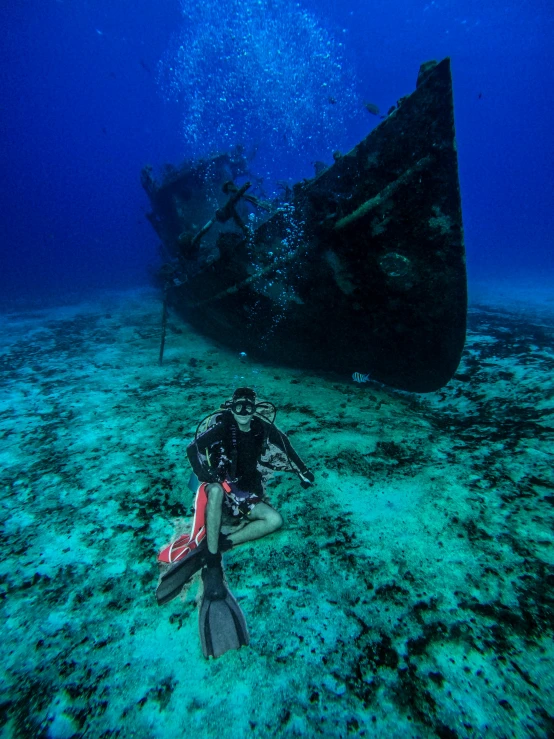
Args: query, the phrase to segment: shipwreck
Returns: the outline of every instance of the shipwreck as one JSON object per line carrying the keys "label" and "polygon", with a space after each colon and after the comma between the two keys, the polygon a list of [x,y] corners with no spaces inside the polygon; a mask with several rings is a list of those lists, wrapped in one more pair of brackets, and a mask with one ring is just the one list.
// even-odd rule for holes
{"label": "shipwreck", "polygon": [[150,167],[142,171],[142,183],[153,208],[148,217],[160,239],[164,263],[157,275],[167,302],[198,330],[237,351],[244,351],[257,359],[351,376],[353,372],[368,373],[373,380],[407,391],[432,392],[448,382],[457,369],[465,341],[467,302],[464,242],[455,135],[452,83],[449,59],[421,65],[415,91],[400,100],[376,128],[349,153],[334,153],[332,166],[316,165],[316,177],[283,189],[282,196],[268,203],[250,183],[249,164],[241,149],[167,169],[161,182],[155,182]]}

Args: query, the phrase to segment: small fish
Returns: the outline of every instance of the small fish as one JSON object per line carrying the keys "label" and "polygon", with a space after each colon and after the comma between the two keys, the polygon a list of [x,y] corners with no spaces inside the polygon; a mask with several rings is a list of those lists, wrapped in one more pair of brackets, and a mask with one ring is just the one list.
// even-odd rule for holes
{"label": "small fish", "polygon": [[243,351],[239,353],[239,355],[241,358],[245,358],[247,357],[247,353]]}
{"label": "small fish", "polygon": [[352,376],[352,378],[355,382],[362,383],[369,382],[371,378],[370,379],[370,374],[363,374],[358,372],[354,372]]}
{"label": "small fish", "polygon": [[329,97],[328,100],[329,104],[336,104],[336,99],[333,97]]}
{"label": "small fish", "polygon": [[374,104],[369,102],[364,102],[364,106],[368,112],[374,115],[378,116],[380,112],[379,108],[378,106]]}

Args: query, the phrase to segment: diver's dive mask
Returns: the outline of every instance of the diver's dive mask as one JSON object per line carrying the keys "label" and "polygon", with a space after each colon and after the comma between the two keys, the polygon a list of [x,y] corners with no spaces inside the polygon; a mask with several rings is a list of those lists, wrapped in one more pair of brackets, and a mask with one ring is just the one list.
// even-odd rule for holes
{"label": "diver's dive mask", "polygon": [[247,400],[240,400],[233,402],[230,406],[230,410],[236,415],[241,416],[254,415],[256,411],[256,404],[251,401]]}

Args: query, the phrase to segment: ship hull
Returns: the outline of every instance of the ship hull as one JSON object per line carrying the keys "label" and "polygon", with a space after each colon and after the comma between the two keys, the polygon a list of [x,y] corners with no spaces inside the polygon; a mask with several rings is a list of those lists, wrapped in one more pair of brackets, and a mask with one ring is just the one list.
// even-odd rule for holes
{"label": "ship hull", "polygon": [[[296,185],[289,200],[246,237],[217,237],[217,258],[195,274],[189,274],[183,284],[171,287],[171,302],[198,330],[233,348],[263,360],[351,376],[353,372],[367,373],[375,380],[407,391],[430,392],[446,384],[456,371],[465,342],[467,301],[464,242],[455,137],[452,86],[449,59],[444,59],[419,80],[417,89],[355,148],[313,179]],[[175,243],[165,245],[175,254]]]}

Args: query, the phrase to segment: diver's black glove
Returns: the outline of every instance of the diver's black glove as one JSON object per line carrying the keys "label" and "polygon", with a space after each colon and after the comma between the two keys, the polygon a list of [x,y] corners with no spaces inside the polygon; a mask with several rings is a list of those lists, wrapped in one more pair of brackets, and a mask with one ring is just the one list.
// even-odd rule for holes
{"label": "diver's black glove", "polygon": [[309,470],[305,470],[304,472],[300,472],[299,474],[301,482],[301,486],[305,489],[311,487],[315,480],[314,474]]}

